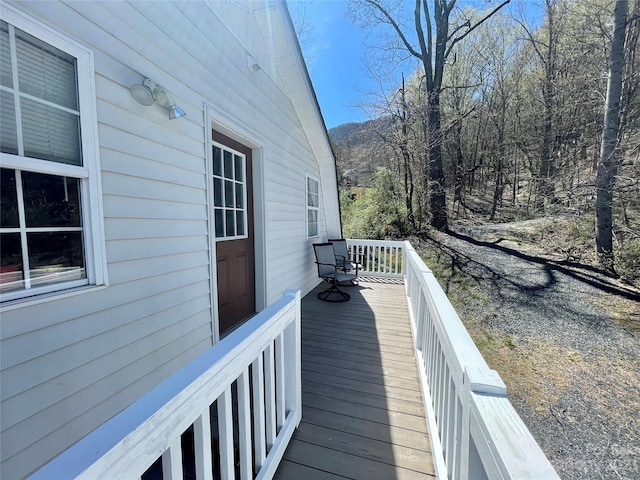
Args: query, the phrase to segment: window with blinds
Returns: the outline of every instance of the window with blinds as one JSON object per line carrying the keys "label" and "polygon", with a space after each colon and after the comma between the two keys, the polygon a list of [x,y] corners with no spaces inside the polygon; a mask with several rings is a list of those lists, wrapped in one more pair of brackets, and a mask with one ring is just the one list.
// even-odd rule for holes
{"label": "window with blinds", "polygon": [[90,202],[85,198],[95,182],[96,159],[84,159],[78,86],[78,57],[50,44],[3,19],[0,23],[0,91],[1,97],[0,150],[2,157],[0,172],[0,293],[2,301],[93,283],[100,283],[102,276],[94,265],[87,265],[88,258],[95,259],[91,244],[96,240],[94,229],[90,228]]}

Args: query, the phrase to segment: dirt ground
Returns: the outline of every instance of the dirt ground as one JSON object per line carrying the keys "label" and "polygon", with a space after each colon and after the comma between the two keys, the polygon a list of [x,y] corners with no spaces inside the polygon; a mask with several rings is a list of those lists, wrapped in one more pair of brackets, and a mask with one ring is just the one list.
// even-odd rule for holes
{"label": "dirt ground", "polygon": [[429,240],[418,241],[418,248],[436,275],[490,366],[498,371],[507,385],[510,400],[562,478],[569,480],[598,479],[640,479],[640,290],[606,276],[590,263],[579,250],[569,248],[560,237],[553,238],[543,220],[498,225],[454,225],[451,234],[436,234]]}

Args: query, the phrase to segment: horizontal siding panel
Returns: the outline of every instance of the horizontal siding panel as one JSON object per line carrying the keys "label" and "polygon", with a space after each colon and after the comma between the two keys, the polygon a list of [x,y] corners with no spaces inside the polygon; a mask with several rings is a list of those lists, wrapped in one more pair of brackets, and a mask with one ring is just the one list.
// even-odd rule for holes
{"label": "horizontal siding panel", "polygon": [[[211,326],[208,298],[202,297],[187,304],[178,305],[152,317],[146,317],[97,337],[92,338],[40,357],[32,363],[40,369],[36,375],[27,375],[33,366],[22,364],[4,371],[3,375],[8,377],[7,381],[16,382],[23,391],[3,400],[2,416],[4,430],[44,409],[51,404],[56,403],[94,384],[99,379],[125,367],[124,359],[130,358],[130,353],[135,350],[146,351],[145,344],[160,346],[204,325]],[[83,360],[89,358],[95,359],[88,363]]]}
{"label": "horizontal siding panel", "polygon": [[[204,296],[209,294],[209,289],[206,281],[173,289],[153,296],[139,299],[97,312],[89,317],[84,315],[53,324],[41,329],[30,331],[2,340],[0,352],[3,370],[26,362],[47,354],[102,335],[109,335],[111,331],[120,329],[130,323],[160,314],[174,308],[181,308],[183,305],[202,300]],[[10,389],[0,391],[0,395],[13,395],[17,392]],[[40,349],[34,350],[32,345],[40,345]]]}
{"label": "horizontal siding panel", "polygon": [[[204,204],[199,205],[185,204],[167,201],[151,200],[130,197],[125,200],[121,197],[117,197],[110,195],[103,195],[105,217],[148,219],[187,220],[207,220],[207,210]],[[166,226],[170,228],[171,224]]]}
{"label": "horizontal siding panel", "polygon": [[170,278],[163,276],[158,276],[138,281],[135,281],[109,287],[109,295],[101,294],[103,290],[57,300],[57,307],[53,312],[50,304],[46,303],[37,304],[29,307],[29,316],[19,309],[2,313],[2,335],[4,339],[59,323],[71,318],[77,318],[112,309],[119,305],[127,304],[135,300],[147,300],[152,305],[158,295],[162,295],[175,289],[202,284],[208,287],[209,281],[209,268],[198,268],[198,269],[179,271],[171,274]]}
{"label": "horizontal siding panel", "polygon": [[[160,373],[147,376],[128,385],[111,397],[104,397],[104,401],[95,405],[93,409],[80,413],[70,421],[51,433],[42,438],[38,443],[38,448],[26,448],[7,460],[3,465],[6,471],[24,471],[26,475],[33,473],[49,460],[49,451],[54,456],[62,452],[68,443],[78,436],[78,432],[89,432],[100,426],[99,418],[109,418],[128,406],[127,401],[131,398],[138,398],[158,383],[166,378],[161,375],[169,371],[174,371],[186,362],[183,356],[178,356],[162,364],[158,363]],[[206,342],[200,342],[193,345],[189,353],[195,352],[193,357],[207,348]],[[191,336],[198,337],[197,332]],[[167,359],[162,357],[162,361]]]}
{"label": "horizontal siding panel", "polygon": [[[138,178],[142,178],[179,186],[184,186],[192,188],[206,188],[206,177],[203,170],[199,171],[188,170],[182,165],[163,163],[157,158],[145,158],[138,156],[132,156],[130,152],[125,153],[118,151],[105,148],[102,151],[101,158],[103,175],[110,173]],[[204,165],[204,159],[199,161]]]}
{"label": "horizontal siding panel", "polygon": [[120,197],[142,198],[148,200],[157,200],[201,206],[206,204],[206,189],[203,181],[202,188],[181,185],[149,179],[105,172],[102,173],[103,190],[103,194]]}
{"label": "horizontal siding panel", "polygon": [[204,220],[182,220],[179,222],[169,222],[165,219],[131,218],[105,218],[105,228],[107,240],[122,240],[156,238],[163,238],[191,236],[207,236],[208,232],[207,228],[209,224]]}
{"label": "horizontal siding panel", "polygon": [[[200,150],[198,157],[176,149],[171,145],[163,145],[143,137],[136,136],[126,131],[118,129],[109,125],[99,123],[99,133],[101,145],[109,149],[121,152],[127,156],[151,159],[161,163],[166,163],[170,165],[178,165],[182,168],[202,174],[204,174],[203,148],[202,143],[198,145]],[[102,167],[107,170],[113,170],[109,163],[110,158],[108,155],[103,159],[101,158]],[[165,132],[165,137],[170,138],[174,135],[169,132]]]}
{"label": "horizontal siding panel", "polygon": [[[110,418],[128,405],[127,398],[131,398],[132,392],[128,392],[118,405],[112,397],[129,385],[133,387],[134,397],[139,397],[170,375],[177,366],[187,363],[208,348],[202,340],[205,336],[208,326],[204,326],[175,338],[175,341],[127,366],[127,373],[117,372],[92,385],[75,396],[73,403],[77,408],[70,411],[66,402],[59,402],[2,433],[11,437],[11,444],[4,443],[2,448],[3,462],[21,451],[26,455],[21,460],[29,465],[36,465],[38,460],[32,457],[32,462],[28,461],[30,455],[37,455],[38,449],[24,451],[32,442],[60,429],[59,444],[55,446],[60,454],[60,445],[69,445],[69,438],[75,438],[80,431],[82,437],[100,425],[104,420],[96,422],[96,418]],[[157,373],[149,385],[144,376],[149,370]],[[184,344],[192,346],[199,345],[199,351],[194,348],[184,350]],[[98,417],[99,407],[105,401],[104,412]],[[34,439],[33,432],[38,432],[42,437]],[[111,396],[105,396],[105,391],[116,393]],[[127,383],[133,379],[133,383]],[[135,382],[141,382],[138,386]]]}
{"label": "horizontal siding panel", "polygon": [[[188,136],[190,123],[185,121],[171,121],[168,116],[168,110],[156,104],[147,107],[137,104],[131,96],[128,87],[118,89],[120,94],[126,98],[121,104],[117,105],[103,101],[98,101],[98,107],[100,114],[98,118],[99,123],[117,128],[121,128],[123,132],[135,137],[148,140],[171,151],[180,152],[182,156],[188,156],[194,159],[202,158],[202,138],[193,138]],[[139,121],[141,116],[146,119],[158,121],[150,129],[148,123]],[[127,143],[119,146],[127,152]],[[129,106],[130,110],[120,106],[120,105]],[[118,120],[117,124],[111,124],[116,119]]]}
{"label": "horizontal siding panel", "polygon": [[158,276],[166,276],[170,282],[170,275],[174,273],[187,270],[191,271],[197,268],[204,267],[208,268],[209,264],[208,252],[204,251],[197,254],[193,253],[170,255],[164,256],[162,263],[155,258],[140,259],[133,261],[111,263],[109,266],[110,281],[115,284],[140,280]]}
{"label": "horizontal siding panel", "polygon": [[173,237],[165,238],[150,238],[143,241],[136,239],[113,240],[107,243],[107,256],[110,262],[122,262],[132,260],[159,257],[163,257],[170,255],[188,253],[196,253],[204,251],[208,252],[209,243],[207,236],[187,236],[177,238]]}

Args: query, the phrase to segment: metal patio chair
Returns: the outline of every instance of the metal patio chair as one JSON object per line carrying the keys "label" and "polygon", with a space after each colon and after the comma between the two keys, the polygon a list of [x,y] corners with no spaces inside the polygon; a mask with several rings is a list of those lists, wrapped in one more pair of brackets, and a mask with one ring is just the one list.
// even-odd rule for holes
{"label": "metal patio chair", "polygon": [[335,253],[333,243],[319,243],[313,245],[316,258],[316,263],[318,267],[318,276],[330,284],[329,288],[319,293],[318,298],[325,301],[336,302],[348,301],[351,295],[339,289],[338,285],[344,282],[349,282],[353,283],[356,278],[355,274],[342,271],[338,264]]}
{"label": "metal patio chair", "polygon": [[351,282],[355,285],[358,275],[358,270],[361,269],[361,265],[356,262],[354,258],[350,258],[347,246],[347,240],[342,238],[340,239],[328,239],[327,241],[333,245],[338,268],[345,273],[353,273],[356,278]]}

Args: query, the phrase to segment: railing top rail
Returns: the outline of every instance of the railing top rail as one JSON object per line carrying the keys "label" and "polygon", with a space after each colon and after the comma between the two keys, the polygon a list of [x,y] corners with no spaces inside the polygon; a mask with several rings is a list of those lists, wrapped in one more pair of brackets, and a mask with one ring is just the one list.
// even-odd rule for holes
{"label": "railing top rail", "polygon": [[[557,474],[522,420],[506,397],[506,387],[497,372],[489,367],[435,277],[408,241],[403,253],[408,299],[414,319],[414,335],[419,336],[416,345],[418,356],[424,363],[421,367],[424,379],[445,379],[430,386],[432,398],[427,409],[438,433],[434,447],[434,452],[443,450],[439,439],[448,439],[453,435],[459,435],[460,440],[453,449],[448,445],[446,469],[439,463],[439,473],[446,477],[453,471],[453,478],[528,479],[558,479]],[[451,401],[449,395],[454,395],[461,406],[463,412],[460,417],[450,418],[451,412],[443,407]],[[454,383],[454,391],[437,389],[450,381]],[[434,412],[437,408],[439,415],[450,417],[436,422]],[[472,449],[477,452],[477,457],[471,454]]]}
{"label": "railing top rail", "polygon": [[503,382],[494,370],[490,369],[475,343],[431,271],[413,248],[406,248],[408,261],[407,270],[413,269],[427,300],[430,304],[430,312],[433,317],[434,323],[439,332],[439,337],[447,356],[454,380],[458,388],[462,388],[465,371],[470,378],[471,390],[477,393],[490,393],[496,395],[506,395],[506,389]]}
{"label": "railing top rail", "polygon": [[347,245],[363,245],[380,246],[399,247],[403,247],[407,242],[403,241],[385,240],[379,240],[357,239],[347,239]]}
{"label": "railing top rail", "polygon": [[471,429],[470,433],[481,458],[493,460],[483,463],[488,478],[493,479],[544,480],[560,480],[558,475],[540,447],[508,399],[489,395],[481,395],[471,394],[470,425]]}

